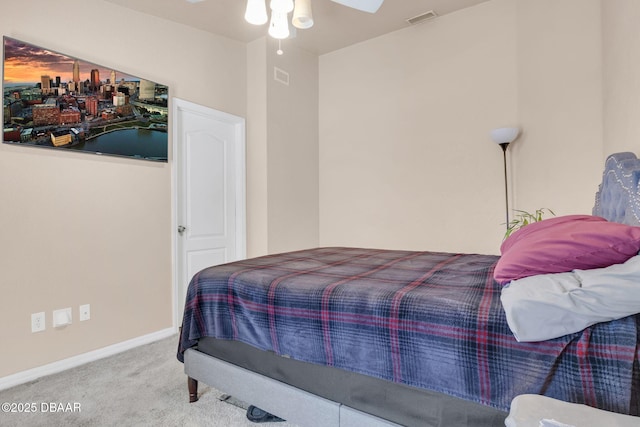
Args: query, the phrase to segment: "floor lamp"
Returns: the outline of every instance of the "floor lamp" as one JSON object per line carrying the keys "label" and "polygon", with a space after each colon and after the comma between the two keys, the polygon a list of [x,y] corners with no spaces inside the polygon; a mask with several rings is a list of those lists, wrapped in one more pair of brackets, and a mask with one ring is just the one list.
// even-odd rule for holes
{"label": "floor lamp", "polygon": [[519,133],[519,128],[512,128],[507,127],[503,128],[498,128],[491,131],[491,138],[501,147],[503,152],[504,174],[505,198],[506,224],[507,231],[509,228],[509,213],[508,190],[507,168],[506,153],[508,147],[517,137]]}

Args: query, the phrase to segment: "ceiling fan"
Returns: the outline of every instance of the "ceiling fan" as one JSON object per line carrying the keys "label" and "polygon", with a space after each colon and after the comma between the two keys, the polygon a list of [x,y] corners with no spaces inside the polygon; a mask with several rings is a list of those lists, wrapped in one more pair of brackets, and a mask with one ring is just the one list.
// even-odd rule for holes
{"label": "ceiling fan", "polygon": [[331,0],[342,5],[353,8],[359,10],[371,13],[375,13],[380,7],[384,0]]}
{"label": "ceiling fan", "polygon": [[[295,27],[301,29],[306,29],[311,28],[314,24],[311,7],[311,0],[291,0],[270,0],[271,18],[268,31],[269,35],[276,39],[285,39],[289,37],[290,33],[288,18],[288,14],[293,12],[291,23]],[[256,25],[264,25],[268,20],[266,4],[266,0],[247,0],[247,5],[245,15],[245,20],[250,23]],[[370,13],[375,13],[382,4],[384,0],[330,0],[336,3],[358,10]]]}

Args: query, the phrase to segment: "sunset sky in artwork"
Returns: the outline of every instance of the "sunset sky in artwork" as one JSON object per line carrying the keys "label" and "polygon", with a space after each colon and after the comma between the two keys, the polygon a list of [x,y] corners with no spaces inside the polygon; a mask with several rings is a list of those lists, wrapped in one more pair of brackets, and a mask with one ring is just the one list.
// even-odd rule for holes
{"label": "sunset sky in artwork", "polygon": [[[48,75],[54,82],[58,75],[62,83],[72,82],[74,58],[10,38],[4,37],[4,84],[30,83],[35,84],[41,82],[41,76]],[[81,82],[90,78],[91,69],[98,69],[101,82],[110,78],[111,69],[96,65],[79,59]],[[116,71],[116,80],[140,80]]]}

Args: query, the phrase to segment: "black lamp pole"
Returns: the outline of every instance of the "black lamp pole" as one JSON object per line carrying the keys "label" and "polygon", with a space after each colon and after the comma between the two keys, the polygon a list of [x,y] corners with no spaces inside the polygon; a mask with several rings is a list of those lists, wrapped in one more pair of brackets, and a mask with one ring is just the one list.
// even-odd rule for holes
{"label": "black lamp pole", "polygon": [[499,144],[503,151],[504,172],[505,194],[505,201],[506,223],[507,232],[509,228],[509,214],[508,191],[507,170],[506,153],[507,149],[510,143],[508,142],[504,142]]}

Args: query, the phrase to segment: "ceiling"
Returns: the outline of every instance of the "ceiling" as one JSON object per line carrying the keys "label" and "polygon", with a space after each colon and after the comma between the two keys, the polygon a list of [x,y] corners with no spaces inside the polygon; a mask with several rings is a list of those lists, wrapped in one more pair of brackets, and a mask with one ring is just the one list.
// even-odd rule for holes
{"label": "ceiling", "polygon": [[[377,13],[373,14],[358,11],[327,0],[312,0],[314,26],[306,30],[298,30],[295,38],[285,41],[283,47],[288,43],[294,43],[297,47],[320,55],[409,26],[406,20],[431,10],[440,16],[484,2],[489,0],[385,0]],[[265,25],[257,27],[244,21],[245,0],[205,0],[193,3],[187,0],[105,0],[105,1],[229,38],[246,43],[266,35],[269,26]]]}

